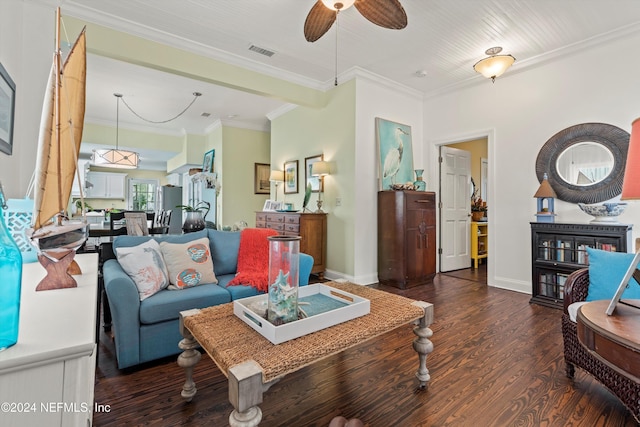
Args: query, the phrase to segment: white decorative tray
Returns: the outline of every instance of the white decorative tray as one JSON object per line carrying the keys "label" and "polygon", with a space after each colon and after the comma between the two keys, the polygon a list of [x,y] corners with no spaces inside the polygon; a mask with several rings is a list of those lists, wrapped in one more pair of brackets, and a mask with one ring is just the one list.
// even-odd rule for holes
{"label": "white decorative tray", "polygon": [[309,314],[306,318],[276,326],[250,308],[261,307],[266,313],[267,298],[266,294],[241,299],[234,301],[234,314],[274,344],[279,344],[364,315],[368,314],[370,310],[370,301],[358,296],[338,289],[321,284],[301,286],[298,291],[298,301],[309,301],[311,305],[300,305]]}

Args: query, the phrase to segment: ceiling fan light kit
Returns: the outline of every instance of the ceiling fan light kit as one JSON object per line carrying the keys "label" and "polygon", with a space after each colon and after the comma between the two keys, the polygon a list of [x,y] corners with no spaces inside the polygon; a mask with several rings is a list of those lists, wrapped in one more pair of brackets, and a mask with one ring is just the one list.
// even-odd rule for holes
{"label": "ceiling fan light kit", "polygon": [[333,1],[335,0],[321,0],[324,5],[329,9],[336,11],[346,10],[347,9],[351,7],[355,2],[355,0]]}
{"label": "ceiling fan light kit", "polygon": [[353,5],[366,19],[375,24],[384,28],[393,29],[404,29],[407,25],[407,16],[404,9],[398,0],[345,0],[341,1],[331,0],[317,0],[307,16],[304,26],[304,32],[306,40],[310,42],[314,42],[324,35],[331,27],[336,20],[336,15],[340,12],[347,9]]}
{"label": "ceiling fan light kit", "polygon": [[515,58],[511,55],[498,55],[503,49],[500,47],[493,47],[486,50],[485,53],[490,56],[477,62],[473,67],[475,71],[487,78],[491,78],[494,83],[495,79],[500,76],[515,62]]}

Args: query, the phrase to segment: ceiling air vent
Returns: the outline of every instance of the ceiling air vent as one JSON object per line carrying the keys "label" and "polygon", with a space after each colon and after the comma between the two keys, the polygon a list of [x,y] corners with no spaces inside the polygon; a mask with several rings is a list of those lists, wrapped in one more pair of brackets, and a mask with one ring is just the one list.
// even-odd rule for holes
{"label": "ceiling air vent", "polygon": [[250,45],[249,50],[260,54],[269,57],[273,56],[276,52],[254,45]]}

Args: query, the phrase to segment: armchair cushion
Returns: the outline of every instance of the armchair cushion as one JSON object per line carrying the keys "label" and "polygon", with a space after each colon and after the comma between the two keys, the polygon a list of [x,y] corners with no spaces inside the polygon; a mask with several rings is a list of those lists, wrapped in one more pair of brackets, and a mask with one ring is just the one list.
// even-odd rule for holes
{"label": "armchair cushion", "polygon": [[[634,257],[633,253],[612,252],[591,248],[587,248],[589,263],[589,287],[586,301],[605,300],[610,300],[614,295],[620,283],[628,269]],[[623,298],[628,299],[640,299],[640,287],[633,278],[629,282],[629,287],[623,292]]]}

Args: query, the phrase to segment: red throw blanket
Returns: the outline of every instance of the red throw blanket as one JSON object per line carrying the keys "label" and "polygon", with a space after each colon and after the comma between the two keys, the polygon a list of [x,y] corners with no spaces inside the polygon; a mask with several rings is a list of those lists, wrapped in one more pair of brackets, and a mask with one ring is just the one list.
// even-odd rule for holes
{"label": "red throw blanket", "polygon": [[274,229],[258,228],[246,228],[241,231],[238,259],[237,274],[227,285],[250,285],[263,292],[268,291],[269,246],[267,237],[279,234]]}

